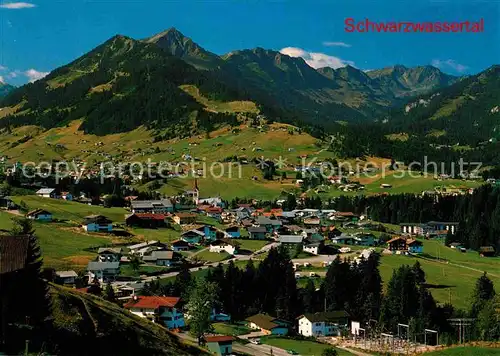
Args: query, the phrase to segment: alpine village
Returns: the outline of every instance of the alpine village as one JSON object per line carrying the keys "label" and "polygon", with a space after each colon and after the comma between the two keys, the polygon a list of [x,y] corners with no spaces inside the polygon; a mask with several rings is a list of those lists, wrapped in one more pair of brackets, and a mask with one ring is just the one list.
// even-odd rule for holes
{"label": "alpine village", "polygon": [[[38,80],[16,88],[2,83],[0,103],[0,289],[1,300],[0,351],[6,355],[320,355],[500,355],[500,95],[500,66],[495,65],[475,75],[452,76],[433,66],[407,67],[400,65],[365,72],[352,66],[313,68],[301,58],[262,48],[238,50],[219,56],[206,50],[174,28],[142,40],[118,35]],[[482,166],[458,170],[459,157],[466,162],[482,162]],[[429,172],[422,157],[444,164]]]}

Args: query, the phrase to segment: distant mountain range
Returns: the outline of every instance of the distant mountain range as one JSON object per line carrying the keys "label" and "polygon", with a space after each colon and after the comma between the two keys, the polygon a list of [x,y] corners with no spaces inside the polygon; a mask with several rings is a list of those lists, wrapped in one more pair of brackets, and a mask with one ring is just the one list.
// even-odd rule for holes
{"label": "distant mountain range", "polygon": [[423,95],[408,102],[404,107],[393,111],[387,123],[388,129],[395,133],[400,132],[405,132],[410,136],[421,137],[432,143],[438,144],[467,146],[466,149],[474,148],[479,145],[488,143],[495,144],[500,141],[500,65],[495,65],[480,73],[466,78],[459,82],[429,94]]}
{"label": "distant mountain range", "polygon": [[82,130],[102,135],[130,130],[141,125],[157,129],[168,128],[168,135],[184,135],[209,129],[215,123],[231,122],[235,119],[230,114],[207,112],[205,104],[182,89],[187,85],[196,86],[203,97],[218,101],[246,100],[255,102],[263,114],[274,119],[289,122],[301,122],[329,128],[341,122],[361,122],[385,117],[391,109],[402,106],[412,97],[450,86],[463,79],[442,73],[439,69],[431,66],[408,67],[398,66],[365,72],[351,66],[335,69],[329,67],[314,69],[301,58],[293,58],[276,51],[259,48],[235,51],[219,56],[204,49],[174,28],[146,39],[136,40],[123,36],[116,36],[69,64],[53,71],[45,78],[15,90],[0,102],[1,107],[18,105],[18,112],[0,121],[0,127],[35,124],[48,128],[63,124],[75,119],[83,119]]}
{"label": "distant mountain range", "polygon": [[11,85],[4,83],[0,82],[0,98],[4,97],[9,93],[15,89],[15,87]]}

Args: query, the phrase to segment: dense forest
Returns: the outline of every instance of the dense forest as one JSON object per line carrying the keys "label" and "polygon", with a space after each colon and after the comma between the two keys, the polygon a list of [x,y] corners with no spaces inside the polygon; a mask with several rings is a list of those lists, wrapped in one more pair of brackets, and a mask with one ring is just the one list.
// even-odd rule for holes
{"label": "dense forest", "polygon": [[[457,334],[447,320],[453,317],[467,315],[479,319],[474,331],[476,339],[491,340],[500,337],[500,328],[489,328],[495,322],[496,313],[489,314],[485,313],[496,305],[494,286],[490,279],[485,275],[477,281],[470,310],[455,310],[451,304],[439,305],[434,299],[426,282],[426,276],[418,261],[412,266],[404,265],[395,270],[384,292],[382,285],[382,280],[379,270],[379,256],[375,253],[357,263],[347,259],[336,259],[329,268],[326,275],[318,289],[310,278],[305,286],[298,287],[289,250],[283,247],[270,249],[268,256],[256,266],[251,259],[242,270],[231,261],[226,268],[220,264],[211,270],[200,284],[185,266],[172,283],[162,285],[156,280],[144,286],[144,295],[169,295],[180,296],[186,300],[188,308],[200,288],[210,290],[215,294],[210,299],[211,307],[231,315],[233,320],[243,320],[249,316],[259,313],[265,313],[292,322],[303,313],[346,311],[350,320],[358,321],[367,326],[368,333],[387,332],[396,333],[398,323],[409,324],[408,334],[411,339],[424,343],[424,328],[439,330],[441,344],[456,342]],[[209,323],[200,333],[211,331]],[[198,321],[194,318],[191,323],[198,326]],[[426,340],[432,344],[438,340]]]}
{"label": "dense forest", "polygon": [[116,36],[84,56],[69,64],[54,71],[42,80],[27,85],[13,92],[2,101],[2,106],[10,106],[25,101],[22,111],[13,116],[6,117],[0,124],[0,128],[11,127],[34,124],[47,128],[64,125],[76,119],[84,119],[81,127],[85,132],[103,135],[119,132],[129,131],[143,124],[152,129],[169,127],[171,130],[167,137],[178,136],[184,137],[196,133],[196,128],[207,131],[217,123],[234,123],[235,119],[234,115],[229,115],[209,113],[192,97],[178,87],[183,84],[196,85],[202,94],[211,99],[221,100],[242,99],[241,95],[218,81],[208,73],[201,72],[185,62],[167,54],[156,46],[142,43],[122,36]]}
{"label": "dense forest", "polygon": [[407,222],[418,223],[425,223],[429,221],[452,221],[459,222],[459,228],[457,234],[453,237],[454,241],[463,243],[468,248],[477,249],[482,246],[494,246],[496,250],[500,250],[500,190],[498,186],[485,185],[476,189],[473,194],[467,195],[444,197],[437,198],[410,194],[349,197],[342,196],[332,201],[330,206],[341,211],[354,211],[361,214],[367,212],[371,219],[382,222],[396,224]]}

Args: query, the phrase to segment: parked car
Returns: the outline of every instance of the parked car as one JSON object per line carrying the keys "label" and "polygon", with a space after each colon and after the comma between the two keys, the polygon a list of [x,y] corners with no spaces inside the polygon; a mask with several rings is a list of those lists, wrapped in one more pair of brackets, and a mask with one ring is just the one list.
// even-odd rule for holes
{"label": "parked car", "polygon": [[250,339],[250,343],[257,345],[260,345],[261,343],[260,339]]}
{"label": "parked car", "polygon": [[290,349],[291,350],[287,350],[287,353],[291,355],[297,355],[299,354],[295,351]]}

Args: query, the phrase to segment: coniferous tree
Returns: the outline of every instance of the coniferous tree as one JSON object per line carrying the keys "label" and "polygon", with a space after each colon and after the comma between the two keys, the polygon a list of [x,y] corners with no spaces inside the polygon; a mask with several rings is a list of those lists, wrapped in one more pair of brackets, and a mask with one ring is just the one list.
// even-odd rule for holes
{"label": "coniferous tree", "polygon": [[193,282],[193,279],[189,270],[189,266],[186,264],[181,265],[181,271],[176,275],[174,283],[173,288],[175,295],[185,299],[187,299],[188,295],[188,291],[189,291]]}
{"label": "coniferous tree", "polygon": [[350,289],[349,285],[351,276],[351,271],[349,262],[345,261],[341,262],[338,257],[330,266],[328,270],[324,281],[322,287],[325,297],[328,312],[329,311],[341,310],[345,309],[346,305],[350,297],[349,293]]}
{"label": "coniferous tree", "polygon": [[29,219],[21,218],[13,218],[12,221],[14,225],[10,233],[15,236],[22,235],[27,235],[28,239],[28,244],[26,266],[23,270],[19,272],[17,279],[18,286],[15,297],[16,303],[21,309],[13,311],[17,316],[17,321],[26,322],[30,325],[38,328],[42,326],[51,312],[51,302],[47,283],[43,278],[42,272],[43,260],[39,242],[32,227],[32,223]]}
{"label": "coniferous tree", "polygon": [[378,254],[372,253],[366,260],[361,262],[358,267],[361,277],[356,298],[356,304],[357,308],[350,308],[352,309],[356,309],[357,313],[355,313],[359,320],[364,321],[368,321],[372,319],[378,320],[382,299],[382,279],[379,270],[379,258]]}
{"label": "coniferous tree", "polygon": [[112,302],[116,302],[116,298],[113,287],[112,286],[110,283],[107,283],[104,293],[104,298],[108,301]]}
{"label": "coniferous tree", "polygon": [[308,279],[305,288],[301,289],[300,294],[301,294],[302,310],[305,313],[313,313],[320,310],[317,310],[317,297],[316,288],[313,281],[310,279]]}
{"label": "coniferous tree", "polygon": [[477,316],[483,307],[485,303],[493,299],[495,295],[495,291],[493,283],[489,278],[485,272],[476,282],[475,288],[473,293],[473,297],[471,309],[470,313],[472,317],[477,317]]}
{"label": "coniferous tree", "polygon": [[384,297],[381,313],[381,321],[382,327],[389,330],[396,331],[396,327],[398,323],[408,323],[411,317],[416,317],[418,305],[418,287],[415,275],[410,267],[406,265],[404,265],[393,271],[393,274],[387,286],[387,291]]}

